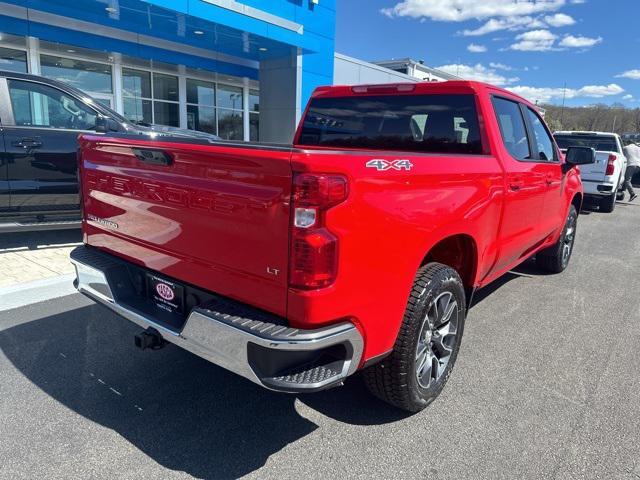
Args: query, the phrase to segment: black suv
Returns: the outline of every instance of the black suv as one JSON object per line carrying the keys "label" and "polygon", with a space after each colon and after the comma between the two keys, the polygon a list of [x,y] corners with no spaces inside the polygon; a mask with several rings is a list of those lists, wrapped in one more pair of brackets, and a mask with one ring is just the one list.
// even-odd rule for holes
{"label": "black suv", "polygon": [[80,216],[77,177],[77,138],[80,133],[110,131],[146,135],[196,138],[207,141],[220,140],[215,135],[163,126],[133,124],[117,113],[89,97],[81,91],[60,82],[38,76],[0,71],[0,233],[31,230],[76,228],[80,226]]}

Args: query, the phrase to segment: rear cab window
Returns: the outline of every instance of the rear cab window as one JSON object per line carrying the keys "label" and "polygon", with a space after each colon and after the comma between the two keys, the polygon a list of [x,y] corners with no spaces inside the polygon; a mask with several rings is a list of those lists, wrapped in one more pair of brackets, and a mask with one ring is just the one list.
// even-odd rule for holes
{"label": "rear cab window", "polygon": [[429,94],[425,95],[375,95],[344,97],[321,97],[312,99],[299,136],[297,145],[355,149],[410,151],[424,153],[459,154],[479,155],[484,153],[481,138],[475,96],[471,94]]}
{"label": "rear cab window", "polygon": [[573,134],[557,134],[554,136],[559,148],[565,150],[573,146],[577,146],[593,148],[597,151],[612,152],[620,153],[618,143],[615,136],[611,135],[599,135],[575,133]]}

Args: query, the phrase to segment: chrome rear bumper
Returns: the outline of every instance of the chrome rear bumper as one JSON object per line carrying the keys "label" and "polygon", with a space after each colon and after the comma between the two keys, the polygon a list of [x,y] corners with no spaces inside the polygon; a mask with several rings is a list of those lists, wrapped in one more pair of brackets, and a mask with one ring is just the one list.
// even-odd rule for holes
{"label": "chrome rear bumper", "polygon": [[357,370],[363,352],[363,340],[358,330],[352,323],[344,322],[313,330],[304,330],[287,327],[282,320],[272,323],[264,320],[264,315],[251,316],[253,309],[247,307],[247,315],[238,315],[238,304],[231,310],[212,304],[203,305],[192,309],[182,329],[177,331],[160,323],[151,315],[121,301],[116,291],[114,276],[122,283],[122,268],[126,269],[126,262],[89,247],[80,246],[71,253],[71,260],[77,270],[76,288],[80,292],[144,329],[153,328],[166,340],[211,362],[272,390],[288,392],[317,391],[339,384]]}

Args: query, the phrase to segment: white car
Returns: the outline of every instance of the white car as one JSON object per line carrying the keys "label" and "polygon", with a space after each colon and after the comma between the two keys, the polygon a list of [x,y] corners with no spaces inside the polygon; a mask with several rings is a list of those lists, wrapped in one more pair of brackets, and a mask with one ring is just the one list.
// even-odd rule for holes
{"label": "white car", "polygon": [[584,165],[580,167],[585,196],[596,198],[599,203],[600,211],[611,213],[615,208],[617,192],[623,186],[627,164],[627,160],[623,152],[623,146],[620,136],[615,133],[582,131],[558,131],[553,134],[559,147],[564,153],[570,146],[584,146],[594,148],[596,152],[596,163],[588,165]]}

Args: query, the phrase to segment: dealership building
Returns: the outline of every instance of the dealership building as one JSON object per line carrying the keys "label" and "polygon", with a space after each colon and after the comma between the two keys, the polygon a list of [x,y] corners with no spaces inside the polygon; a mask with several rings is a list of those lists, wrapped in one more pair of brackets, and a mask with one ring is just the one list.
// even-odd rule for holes
{"label": "dealership building", "polygon": [[334,84],[380,83],[418,80],[399,69],[391,69],[335,53],[335,27],[337,0],[78,0],[0,0],[0,69],[38,74],[63,81],[80,89],[133,121],[188,128],[214,133],[225,139],[279,142],[289,142],[308,98],[316,86]]}

